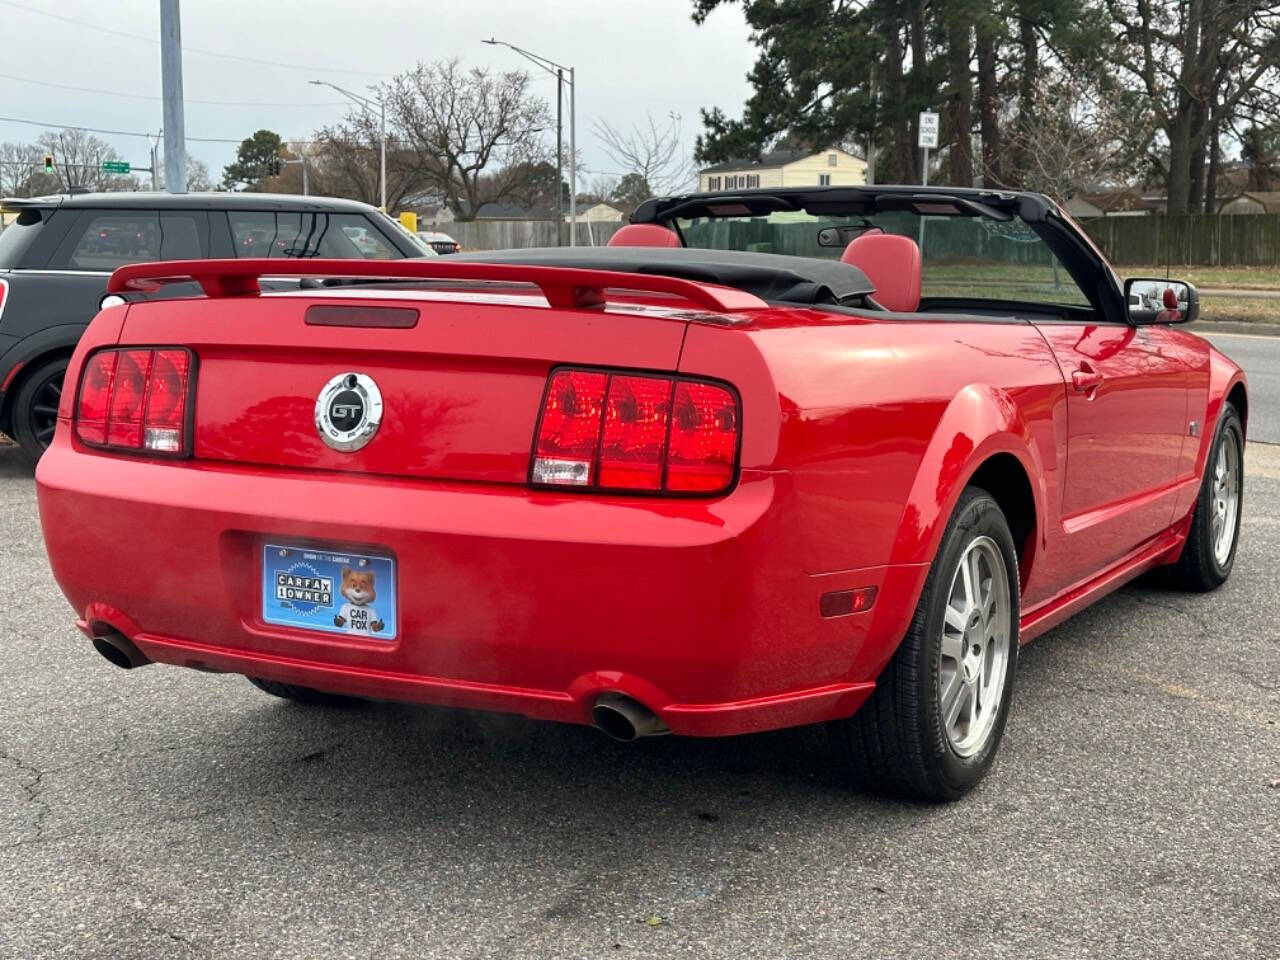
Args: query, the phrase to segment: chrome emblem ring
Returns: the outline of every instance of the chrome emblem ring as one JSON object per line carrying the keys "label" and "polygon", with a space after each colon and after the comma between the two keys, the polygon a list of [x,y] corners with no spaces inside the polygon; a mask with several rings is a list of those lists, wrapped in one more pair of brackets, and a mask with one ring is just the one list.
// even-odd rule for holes
{"label": "chrome emblem ring", "polygon": [[379,388],[368,375],[347,371],[330,379],[320,392],[315,405],[315,423],[318,434],[326,445],[338,451],[351,452],[361,449],[369,443],[377,432],[382,418],[383,403]]}

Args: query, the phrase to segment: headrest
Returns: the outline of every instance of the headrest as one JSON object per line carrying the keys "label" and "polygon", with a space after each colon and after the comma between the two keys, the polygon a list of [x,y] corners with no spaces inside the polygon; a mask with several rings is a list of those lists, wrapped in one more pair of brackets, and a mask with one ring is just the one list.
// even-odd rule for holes
{"label": "headrest", "polygon": [[672,229],[656,224],[627,224],[615,232],[608,242],[608,247],[644,247],[677,248],[682,245],[679,237]]}
{"label": "headrest", "polygon": [[887,310],[894,312],[914,312],[918,310],[922,287],[922,270],[921,253],[915,241],[908,237],[881,233],[863,233],[849,243],[841,258],[843,262],[861,270],[874,286],[873,299]]}
{"label": "headrest", "polygon": [[1176,292],[1173,287],[1166,287],[1163,294],[1163,304],[1165,308],[1175,310],[1179,309],[1179,303]]}

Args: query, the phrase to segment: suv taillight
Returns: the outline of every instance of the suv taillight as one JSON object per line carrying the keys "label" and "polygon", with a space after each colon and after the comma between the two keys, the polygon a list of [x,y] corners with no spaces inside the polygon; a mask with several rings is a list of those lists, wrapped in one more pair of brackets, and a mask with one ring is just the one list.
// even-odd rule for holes
{"label": "suv taillight", "polygon": [[77,437],[87,445],[115,450],[144,452],[182,456],[189,452],[189,427],[188,418],[193,361],[191,352],[184,348],[122,348],[100,350],[87,358],[81,377],[75,410],[74,428]]}
{"label": "suv taillight", "polygon": [[722,492],[732,486],[737,466],[739,431],[739,406],[736,394],[724,385],[692,379],[595,370],[562,368],[552,372],[549,378],[538,428],[530,479],[533,485],[564,486],[609,491],[638,491],[709,494]]}

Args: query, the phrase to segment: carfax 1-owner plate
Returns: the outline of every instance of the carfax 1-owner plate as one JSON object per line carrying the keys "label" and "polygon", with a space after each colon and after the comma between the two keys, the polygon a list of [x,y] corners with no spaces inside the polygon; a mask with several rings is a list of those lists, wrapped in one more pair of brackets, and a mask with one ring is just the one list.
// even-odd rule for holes
{"label": "carfax 1-owner plate", "polygon": [[263,544],[263,568],[262,618],[267,623],[347,636],[356,636],[373,640],[392,641],[397,636],[395,563],[391,557],[293,545]]}

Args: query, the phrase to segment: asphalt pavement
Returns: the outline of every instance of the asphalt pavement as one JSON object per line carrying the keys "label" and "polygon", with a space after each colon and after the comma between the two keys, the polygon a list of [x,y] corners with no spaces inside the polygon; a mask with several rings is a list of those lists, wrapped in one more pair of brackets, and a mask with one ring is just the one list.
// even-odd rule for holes
{"label": "asphalt pavement", "polygon": [[622,747],[590,729],[379,703],[344,709],[299,707],[265,696],[242,679],[159,666],[124,672],[103,661],[72,626],[72,613],[53,583],[38,530],[32,478],[13,448],[0,448],[0,585],[6,597],[0,740],[0,957],[21,958],[505,957],[885,958],[1280,957],[1280,448],[1250,445],[1242,547],[1232,581],[1214,594],[1192,596],[1146,586],[1124,589],[1024,649],[1007,737],[991,777],[964,801],[946,806],[911,805],[855,792],[833,772],[822,732],[813,728],[716,741],[664,738]]}
{"label": "asphalt pavement", "polygon": [[1229,356],[1244,369],[1249,382],[1250,402],[1248,433],[1250,438],[1280,445],[1280,336],[1257,335],[1233,333],[1210,333],[1202,329],[1197,331],[1210,340],[1224,353]]}

